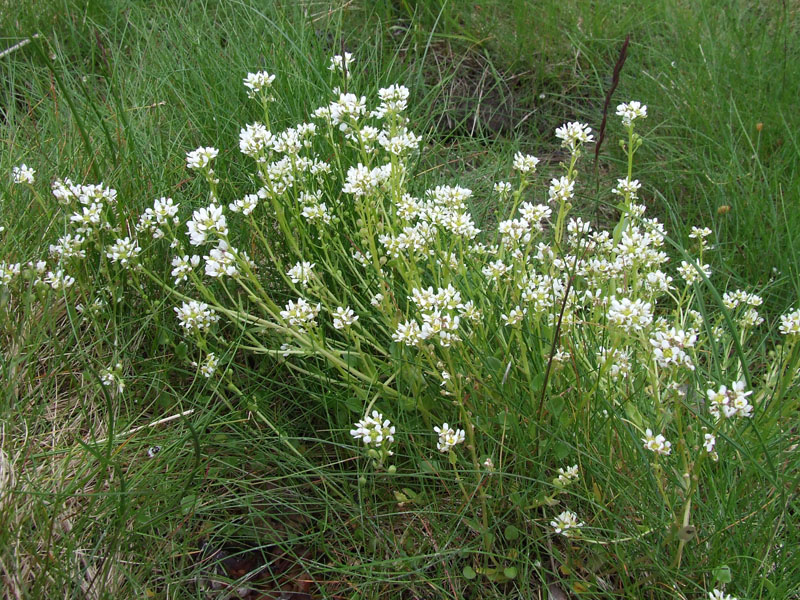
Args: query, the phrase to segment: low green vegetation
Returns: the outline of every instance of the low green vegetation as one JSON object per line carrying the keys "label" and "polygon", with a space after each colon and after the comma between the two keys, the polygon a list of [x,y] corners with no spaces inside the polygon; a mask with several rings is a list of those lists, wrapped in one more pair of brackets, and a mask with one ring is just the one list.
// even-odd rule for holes
{"label": "low green vegetation", "polygon": [[791,598],[800,595],[797,519],[800,332],[798,222],[797,9],[789,2],[475,2],[87,2],[68,0],[6,9],[0,17],[0,139],[0,323],[3,393],[0,403],[0,575],[8,598],[728,598]]}

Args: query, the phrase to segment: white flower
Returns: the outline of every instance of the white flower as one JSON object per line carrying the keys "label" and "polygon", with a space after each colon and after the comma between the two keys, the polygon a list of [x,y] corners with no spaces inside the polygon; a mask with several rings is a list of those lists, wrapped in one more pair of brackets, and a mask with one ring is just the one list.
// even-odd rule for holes
{"label": "white flower", "polygon": [[632,301],[626,297],[618,301],[616,297],[612,296],[610,300],[610,306],[608,310],[608,319],[610,323],[621,327],[627,330],[640,331],[652,323],[653,318],[651,308],[651,304],[638,299]]}
{"label": "white flower", "polygon": [[332,222],[332,217],[328,210],[326,203],[322,202],[317,204],[311,204],[304,206],[301,212],[302,215],[309,223],[313,223],[319,221],[324,224],[328,224]]}
{"label": "white flower", "polygon": [[[695,264],[691,264],[683,260],[677,270],[680,275],[685,281],[688,286],[700,280],[701,276],[698,272],[698,268]],[[705,274],[706,278],[710,278],[712,273],[711,267],[707,264],[699,265],[699,269]]]}
{"label": "white flower", "polygon": [[591,133],[591,129],[588,125],[577,122],[569,122],[557,128],[555,134],[557,138],[562,140],[562,147],[569,148],[572,153],[583,144],[594,141]]}
{"label": "white flower", "polygon": [[720,386],[717,390],[709,389],[705,392],[710,403],[709,412],[716,418],[732,418],[736,416],[747,417],[752,417],[753,406],[749,402],[747,398],[753,391],[744,392],[745,382],[740,380],[732,384],[731,389],[724,385]]}
{"label": "white flower", "polygon": [[707,227],[700,228],[693,226],[691,229],[691,233],[689,234],[689,238],[696,239],[702,239],[709,236],[713,233],[711,229]]}
{"label": "white flower", "polygon": [[241,212],[243,215],[247,216],[251,214],[258,204],[259,198],[257,194],[247,194],[242,199],[238,199],[229,204],[229,208],[232,212],[237,213]]}
{"label": "white flower", "polygon": [[441,452],[447,452],[460,443],[464,442],[465,438],[465,431],[461,429],[456,430],[449,426],[448,423],[444,423],[441,427],[434,427],[434,432],[438,434],[437,449]]}
{"label": "white flower", "polygon": [[[206,378],[210,378],[215,372],[219,364],[219,360],[213,352],[207,355],[204,360],[199,366],[199,371],[202,376]],[[194,366],[198,366],[195,362]]]}
{"label": "white flower", "polygon": [[738,598],[734,597],[729,594],[724,593],[723,591],[715,588],[712,592],[709,592],[709,600],[738,600]]}
{"label": "white flower", "polygon": [[[513,164],[513,168],[522,173],[531,173],[535,172],[537,166],[540,161],[535,156],[524,154],[518,152],[514,155]],[[510,191],[510,184],[508,184],[508,191]]]}
{"label": "white flower", "polygon": [[334,71],[343,71],[346,67],[349,73],[349,66],[353,61],[353,57],[351,53],[345,52],[343,56],[341,55],[336,55],[331,57],[329,65],[327,70]]}
{"label": "white flower", "polygon": [[630,126],[634,120],[647,118],[647,106],[637,101],[632,101],[630,102],[621,104],[617,106],[616,114],[621,117],[623,125]]}
{"label": "white flower", "polygon": [[213,159],[218,155],[219,151],[218,149],[211,147],[200,147],[195,150],[187,153],[186,158],[187,167],[196,170],[204,169],[208,167]]}
{"label": "white flower", "polygon": [[349,307],[337,307],[337,308],[334,314],[333,324],[334,328],[340,330],[350,326],[357,321],[359,317],[355,314],[353,310]]}
{"label": "white flower", "polygon": [[396,342],[403,343],[408,346],[416,346],[425,339],[422,334],[419,324],[415,321],[406,321],[408,322],[398,324],[396,329],[391,338]]}
{"label": "white flower", "polygon": [[7,285],[11,282],[12,277],[20,274],[21,267],[20,263],[7,263],[3,260],[0,264],[0,285]]}
{"label": "white flower", "polygon": [[122,377],[122,367],[121,363],[117,363],[114,367],[103,370],[100,374],[101,383],[105,386],[108,387],[116,386],[118,394],[121,394],[125,387],[125,383]]}
{"label": "white flower", "polygon": [[780,316],[781,325],[778,327],[781,334],[789,336],[796,336],[800,335],[800,309],[797,309],[789,313]]}
{"label": "white flower", "polygon": [[707,453],[712,454],[714,450],[716,442],[716,438],[713,434],[709,433],[704,433],[704,440],[703,445]]}
{"label": "white flower", "polygon": [[394,440],[395,428],[388,419],[384,419],[383,415],[377,411],[373,411],[370,415],[366,416],[354,425],[355,429],[350,430],[350,435],[356,439],[361,439],[365,445],[372,446],[377,448],[383,446],[391,444]]}
{"label": "white flower", "polygon": [[407,87],[399,85],[392,85],[387,88],[382,88],[378,90],[378,95],[381,100],[380,106],[369,114],[372,116],[380,119],[393,115],[398,115],[407,109],[407,103],[410,93]]}
{"label": "white flower", "polygon": [[645,448],[659,455],[669,455],[671,452],[671,442],[667,441],[664,436],[660,434],[654,437],[652,430],[648,428],[645,432],[645,436],[642,440]]}
{"label": "white flower", "polygon": [[207,241],[209,234],[216,234],[222,236],[227,235],[228,231],[226,218],[222,212],[222,207],[212,203],[207,207],[201,208],[193,212],[192,219],[187,223],[187,227],[191,244],[197,246],[201,245]]}
{"label": "white flower", "polygon": [[240,151],[247,156],[255,159],[259,162],[264,162],[268,159],[265,154],[269,151],[274,149],[276,138],[263,124],[257,122],[247,125],[240,130],[239,139]]}
{"label": "white flower", "polygon": [[225,240],[219,240],[217,247],[211,250],[209,254],[203,257],[206,261],[205,266],[205,272],[207,276],[215,278],[226,276],[232,277],[238,275],[238,268],[236,260],[236,252],[235,248],[230,248]]}
{"label": "white flower", "polygon": [[108,247],[105,255],[114,263],[118,262],[125,267],[137,257],[141,250],[140,246],[136,242],[128,237],[121,239],[117,239],[116,242]]}
{"label": "white flower", "polygon": [[218,321],[219,317],[214,310],[205,303],[193,300],[187,302],[183,302],[181,306],[174,309],[181,325],[187,332],[191,332],[196,331],[200,332],[208,330],[212,324]]}
{"label": "white flower", "polygon": [[574,181],[569,180],[565,175],[561,177],[552,179],[550,185],[548,192],[548,199],[552,202],[565,202],[571,199],[574,195]]}
{"label": "white flower", "polygon": [[85,249],[82,247],[86,240],[83,236],[68,234],[59,238],[57,244],[49,246],[50,255],[56,257],[67,259],[72,258],[85,258],[86,254]]}
{"label": "white flower", "polygon": [[182,281],[186,281],[190,272],[199,265],[200,257],[196,255],[191,256],[185,255],[181,257],[179,256],[173,257],[171,264],[174,267],[171,273],[171,276],[175,277],[175,284],[177,285]]}
{"label": "white flower", "polygon": [[580,477],[578,471],[578,464],[572,466],[568,466],[566,469],[562,468],[557,469],[559,474],[557,480],[563,485],[567,485],[573,481],[577,481]]}
{"label": "white flower", "polygon": [[617,180],[617,186],[612,191],[613,194],[620,195],[631,200],[637,199],[638,195],[638,190],[642,187],[638,180],[631,180],[628,178]]}
{"label": "white flower", "polygon": [[27,184],[32,185],[35,181],[35,170],[27,166],[24,163],[20,165],[12,168],[12,176],[14,184]]}
{"label": "white flower", "polygon": [[50,270],[44,278],[44,283],[50,285],[53,290],[61,290],[72,286],[75,282],[74,277],[68,276],[62,269],[58,269],[54,272]]}
{"label": "white flower", "polygon": [[510,311],[508,315],[504,314],[501,314],[501,318],[504,322],[506,326],[512,326],[517,324],[521,322],[523,318],[527,311],[527,309],[523,309],[518,305]]}
{"label": "white flower", "polygon": [[266,98],[266,93],[272,85],[276,75],[271,75],[264,71],[259,71],[254,73],[248,73],[243,82],[248,89],[248,97],[255,98],[261,93]]}
{"label": "white flower", "polygon": [[292,268],[287,271],[287,275],[293,283],[305,286],[307,285],[313,273],[313,269],[316,264],[305,261],[302,262],[297,262]]}
{"label": "white flower", "polygon": [[384,295],[380,293],[376,293],[370,300],[370,304],[375,307],[380,306],[384,299]]}
{"label": "white flower", "polygon": [[311,327],[316,326],[316,318],[321,308],[321,304],[311,305],[308,301],[301,297],[296,301],[289,301],[284,310],[280,311],[280,316],[286,321],[288,325],[300,332],[305,332],[307,327]]}
{"label": "white flower", "polygon": [[493,187],[495,193],[496,193],[502,197],[506,197],[510,194],[512,189],[510,183],[505,181],[496,182]]}
{"label": "white flower", "polygon": [[550,524],[554,529],[555,533],[563,535],[566,537],[571,537],[584,523],[578,521],[577,514],[571,511],[563,511],[556,519],[550,522]]}

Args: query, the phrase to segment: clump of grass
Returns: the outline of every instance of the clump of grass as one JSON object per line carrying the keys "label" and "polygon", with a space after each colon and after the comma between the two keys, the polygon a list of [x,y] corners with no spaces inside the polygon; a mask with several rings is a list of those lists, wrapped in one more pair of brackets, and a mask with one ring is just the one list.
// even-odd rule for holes
{"label": "clump of grass", "polygon": [[[207,176],[191,178],[184,169],[184,152],[200,144],[218,147],[216,197],[226,205],[266,182],[234,151],[239,124],[265,118],[238,84],[245,71],[267,66],[261,42],[282,58],[270,115],[273,132],[307,119],[311,109],[328,101],[327,44],[314,32],[315,22],[242,6],[195,5],[179,29],[167,24],[163,7],[136,13],[74,13],[59,25],[74,29],[57,44],[9,63],[14,101],[5,103],[14,152],[4,169],[26,162],[37,170],[34,187],[3,185],[3,258],[21,267],[5,289],[3,445],[4,491],[0,505],[3,577],[15,595],[142,596],[219,589],[303,589],[313,579],[315,593],[394,597],[410,588],[418,595],[534,596],[547,586],[600,597],[700,597],[716,587],[740,596],[789,595],[796,586],[792,490],[796,348],[777,334],[778,313],[766,306],[767,323],[753,327],[754,294],[723,294],[735,289],[718,270],[650,308],[696,339],[681,349],[695,368],[658,368],[650,337],[622,333],[601,307],[579,328],[570,299],[559,305],[557,293],[536,324],[530,309],[515,325],[514,285],[501,300],[474,260],[460,272],[443,265],[403,277],[402,257],[362,267],[341,251],[332,270],[326,251],[370,247],[371,227],[395,228],[394,197],[404,188],[416,194],[446,181],[445,171],[465,168],[477,209],[490,214],[475,225],[490,232],[524,200],[542,199],[544,188],[528,181],[503,201],[490,184],[508,177],[515,140],[485,150],[486,138],[448,134],[447,146],[405,156],[407,177],[367,196],[372,202],[356,210],[341,189],[348,167],[364,160],[361,148],[316,138],[311,147],[336,167],[322,197],[343,207],[332,244],[321,245],[290,202],[256,213],[269,245],[227,211],[231,243],[254,259],[263,293],[237,294],[238,279],[221,284],[193,277],[197,294],[209,290],[225,320],[206,338],[182,337],[172,308],[186,300],[171,296],[173,248],[135,228],[139,216],[154,198],[170,194],[181,206],[182,221],[208,202]],[[81,183],[100,180],[117,190],[117,205],[105,207],[112,231],[98,232],[85,260],[61,259],[76,282],[63,291],[37,286],[34,261],[47,256],[50,243],[73,228],[48,194],[48,179],[68,175]],[[411,278],[438,291],[448,280],[484,308],[483,332],[447,348],[408,348],[390,339],[396,319],[412,319]],[[341,296],[360,319],[339,330],[332,303],[284,361],[278,338],[238,319],[273,300],[278,310],[299,294],[330,304],[325,290]],[[551,267],[568,289],[582,291],[579,221],[565,231],[574,208],[563,198],[541,237],[576,263],[555,252]],[[348,72],[348,91],[370,91],[416,73],[359,46],[359,67]],[[575,171],[578,197],[601,202],[613,238],[647,223],[608,190],[597,198]],[[658,125],[637,153],[637,171],[645,194],[681,192],[650,166],[667,129]],[[392,421],[394,442],[365,445],[348,434],[374,408]],[[672,257],[702,266],[710,248],[681,236],[661,240]],[[144,247],[137,260],[153,277],[111,263],[127,250],[116,241],[128,237]],[[316,262],[317,285],[305,290],[284,276],[300,259]],[[755,406],[752,418],[716,419],[708,408],[729,399]],[[410,121],[427,132],[426,101],[438,92],[413,88]],[[365,288],[388,281],[392,310],[368,306]],[[623,338],[635,350],[629,377],[618,374],[625,362],[611,359]],[[142,55],[144,68],[126,73],[116,56]],[[560,105],[570,117],[583,111],[572,98]],[[435,37],[418,21],[414,35],[425,42]],[[581,58],[590,65],[602,55],[600,44]],[[785,313],[788,298],[762,294]],[[197,69],[175,70],[191,53]],[[156,33],[138,36],[153,21],[161,25]],[[716,448],[708,450],[705,432],[716,435]],[[542,163],[547,179],[562,172]],[[624,131],[630,156],[636,138]],[[268,322],[287,328],[279,313]],[[220,67],[220,56],[241,67]],[[368,419],[359,435],[375,431]]]}

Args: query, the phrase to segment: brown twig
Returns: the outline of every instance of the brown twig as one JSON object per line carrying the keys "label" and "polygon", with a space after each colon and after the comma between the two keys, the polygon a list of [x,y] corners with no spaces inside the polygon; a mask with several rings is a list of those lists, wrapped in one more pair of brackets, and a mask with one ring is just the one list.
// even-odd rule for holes
{"label": "brown twig", "polygon": [[599,157],[599,153],[604,139],[607,120],[608,109],[610,104],[611,98],[619,82],[619,77],[627,57],[627,51],[630,39],[630,34],[628,34],[625,39],[622,46],[616,63],[613,72],[611,85],[606,94],[603,110],[603,116],[599,131],[598,138],[595,147],[595,171],[597,171],[597,165]]}

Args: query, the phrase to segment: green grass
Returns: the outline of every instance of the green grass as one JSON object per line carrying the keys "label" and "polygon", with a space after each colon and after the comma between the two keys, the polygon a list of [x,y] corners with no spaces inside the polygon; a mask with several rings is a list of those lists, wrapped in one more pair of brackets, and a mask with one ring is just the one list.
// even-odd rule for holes
{"label": "green grass", "polygon": [[[603,518],[599,538],[625,540],[591,548],[541,540],[552,514],[543,508],[524,510],[552,485],[552,465],[531,463],[526,475],[501,473],[509,500],[492,525],[506,564],[519,570],[510,584],[466,579],[461,570],[484,551],[472,507],[462,502],[448,465],[430,463],[413,443],[398,449],[398,474],[369,474],[367,486],[357,484],[364,468],[342,423],[351,418],[346,393],[285,373],[278,364],[231,350],[221,360],[237,363],[246,400],[228,395],[225,381],[200,380],[179,357],[180,336],[169,301],[148,307],[128,297],[86,322],[55,293],[45,296],[0,294],[3,393],[0,405],[0,571],[8,598],[208,598],[210,581],[271,564],[275,573],[261,570],[261,585],[302,591],[309,578],[316,598],[537,598],[550,584],[588,598],[699,598],[713,586],[713,570],[728,564],[739,598],[792,598],[800,594],[797,518],[797,428],[760,441],[756,430],[730,440],[732,449],[694,509],[699,536],[687,546],[687,567],[679,573],[669,567],[675,545],[643,522],[668,528],[671,517],[653,494],[654,479],[630,489],[637,474],[624,466],[643,462],[636,431],[625,425],[613,430],[614,438],[631,440],[626,454],[610,459],[602,422],[585,430],[597,435],[584,440],[554,428],[549,446],[592,473],[568,499]],[[251,186],[236,147],[239,126],[258,118],[241,85],[243,75],[261,67],[277,75],[274,130],[302,121],[329,96],[328,57],[346,47],[362,66],[352,80],[363,94],[397,81],[412,87],[412,125],[428,142],[419,168],[426,183],[457,182],[476,191],[475,210],[487,224],[501,217],[488,199],[493,182],[508,177],[510,158],[517,149],[559,161],[552,130],[566,120],[584,119],[597,129],[614,62],[625,35],[632,34],[629,55],[611,105],[634,98],[650,106],[635,175],[644,183],[646,201],[683,248],[691,225],[708,226],[715,231],[715,282],[764,294],[766,323],[748,352],[759,363],[769,363],[776,319],[800,296],[800,228],[796,82],[800,80],[797,9],[792,2],[589,2],[289,2],[40,2],[0,11],[0,51],[38,32],[42,37],[1,59],[0,117],[0,260],[25,263],[42,258],[64,228],[55,206],[13,188],[4,174],[23,161],[36,169],[39,183],[62,177],[114,186],[131,223],[155,197],[170,195],[186,209],[203,205],[203,186],[185,170],[184,153],[200,145],[219,146],[225,198]],[[582,178],[609,190],[625,156],[614,143],[620,128],[612,114],[597,173],[587,159]],[[109,396],[97,381],[102,368],[119,360],[130,379],[124,396]],[[609,192],[576,208],[598,222],[609,222]],[[398,428],[420,433],[413,416],[398,416]],[[521,415],[513,439],[519,441],[531,415]],[[529,454],[498,438],[512,456]]]}

